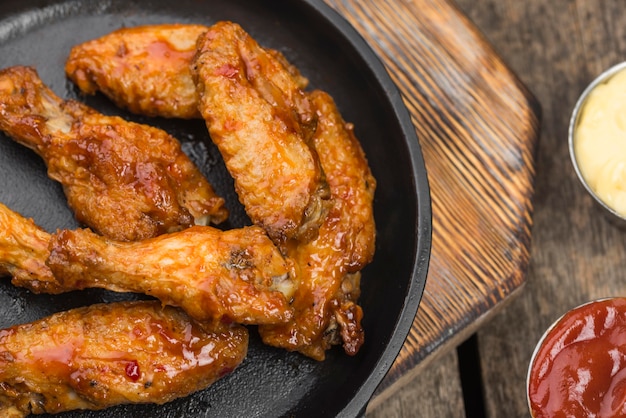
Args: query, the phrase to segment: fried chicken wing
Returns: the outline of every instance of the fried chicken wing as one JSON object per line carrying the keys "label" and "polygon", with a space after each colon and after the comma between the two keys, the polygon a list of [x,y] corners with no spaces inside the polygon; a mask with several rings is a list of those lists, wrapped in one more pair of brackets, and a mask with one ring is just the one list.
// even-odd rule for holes
{"label": "fried chicken wing", "polygon": [[64,290],[55,279],[52,273],[46,264],[49,253],[48,247],[51,235],[34,223],[32,219],[28,219],[13,211],[4,205],[0,203],[0,275],[12,275],[12,283],[17,286],[25,287],[36,293],[60,293]]}
{"label": "fried chicken wing", "polygon": [[79,221],[107,236],[122,240],[137,240],[190,226],[195,223],[221,222],[228,216],[223,199],[217,196],[208,181],[182,150],[178,141],[162,130],[126,121],[118,117],[103,115],[75,101],[63,101],[44,85],[34,69],[26,67],[11,67],[0,72],[0,129],[13,139],[37,152],[47,164],[49,176],[62,184],[69,203]]}
{"label": "fried chicken wing", "polygon": [[226,231],[222,231],[208,226],[196,226],[185,230],[138,242],[119,242],[103,238],[88,230],[64,230],[52,235],[48,264],[58,281],[69,290],[93,287],[104,288],[114,291],[142,293],[156,297],[165,304],[181,307],[193,318],[203,321],[232,321],[245,324],[278,323],[288,321],[293,314],[288,302],[293,290],[290,266],[260,227],[254,226]]}
{"label": "fried chicken wing", "polygon": [[[159,25],[145,25],[129,28],[122,28],[99,38],[74,46],[71,50],[65,66],[66,75],[86,94],[95,94],[98,90],[115,102],[118,106],[138,114],[163,117],[188,119],[201,117],[198,107],[198,95],[189,67],[196,50],[196,42],[199,36],[208,30],[208,26],[189,24],[161,24]],[[268,48],[268,52],[285,65],[301,88],[305,88],[309,81],[299,73],[295,67],[291,66],[280,52]]]}
{"label": "fried chicken wing", "polygon": [[372,175],[363,151],[353,132],[353,126],[343,120],[332,98],[324,92],[314,90],[310,96],[318,111],[318,125],[313,140],[328,181],[334,205],[320,229],[318,237],[313,241],[290,248],[287,255],[295,261],[297,267],[298,286],[292,302],[295,312],[294,318],[285,324],[258,327],[263,340],[267,344],[300,352],[319,361],[325,359],[325,352],[331,345],[342,344],[347,354],[354,355],[363,343],[364,333],[361,325],[362,309],[357,303],[360,293],[360,270],[373,259],[376,233],[373,212],[373,199],[377,181]]}
{"label": "fried chicken wing", "polygon": [[171,117],[188,119],[201,117],[198,108],[198,97],[189,67],[196,48],[196,41],[199,35],[207,30],[206,26],[196,25],[166,24],[123,28],[102,37],[73,47],[66,62],[65,70],[67,75],[84,93],[92,94],[99,90],[119,106],[135,113],[151,116]]}
{"label": "fried chicken wing", "polygon": [[76,409],[97,410],[120,404],[165,403],[203,389],[234,370],[243,360],[247,353],[248,333],[243,326],[216,324],[212,327],[198,323],[176,308],[162,307],[158,301],[137,301],[94,305],[55,314],[30,324],[19,325],[0,331],[0,416],[24,417],[30,414],[57,413]]}
{"label": "fried chicken wing", "polygon": [[310,140],[316,126],[316,113],[292,67],[285,66],[285,61],[262,47],[238,25],[230,22],[218,22],[198,38],[198,50],[192,64],[192,72],[199,92],[201,113],[207,124],[211,137],[223,156],[227,168],[233,177],[239,198],[253,222],[263,227],[274,241],[280,245],[292,238],[306,241],[315,237],[329,207],[329,194],[324,175]]}

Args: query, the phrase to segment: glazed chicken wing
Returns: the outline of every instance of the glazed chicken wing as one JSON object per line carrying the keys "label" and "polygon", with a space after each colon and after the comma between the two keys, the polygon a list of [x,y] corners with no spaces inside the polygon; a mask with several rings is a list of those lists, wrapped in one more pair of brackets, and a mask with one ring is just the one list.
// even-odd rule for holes
{"label": "glazed chicken wing", "polygon": [[[144,115],[188,119],[201,117],[198,107],[198,94],[191,74],[190,65],[196,50],[196,42],[199,36],[208,30],[206,26],[190,24],[162,24],[122,28],[99,38],[74,46],[71,51],[65,66],[66,75],[86,94],[93,94],[98,90],[111,99],[119,106],[135,113]],[[305,88],[308,82],[294,67],[290,65],[280,52],[268,49],[268,52],[285,65],[301,88]]]}
{"label": "glazed chicken wing", "polygon": [[278,323],[288,321],[293,314],[288,302],[293,290],[289,265],[261,228],[254,226],[226,231],[222,231],[208,226],[196,226],[185,230],[138,242],[119,242],[103,238],[88,230],[60,231],[52,237],[48,264],[58,281],[69,290],[93,287],[104,288],[114,291],[142,293],[156,297],[165,304],[181,307],[193,318],[203,321],[232,321],[245,324]]}
{"label": "glazed chicken wing", "polygon": [[243,326],[218,324],[212,327],[196,322],[176,308],[162,307],[158,301],[136,301],[94,305],[58,313],[30,324],[21,325],[0,331],[0,415],[4,417],[24,417],[30,414],[57,413],[76,409],[97,410],[121,404],[165,403],[203,389],[234,370],[243,360],[247,352],[248,332]]}
{"label": "glazed chicken wing", "polygon": [[90,94],[100,91],[111,99],[119,106],[135,113],[153,116],[185,118],[200,118],[197,94],[189,67],[196,48],[196,41],[199,35],[207,30],[207,26],[197,25],[171,25],[170,24],[122,28],[102,37],[73,47],[65,66],[66,75],[76,83],[83,92]]}
{"label": "glazed chicken wing", "polygon": [[205,120],[212,139],[222,154],[227,168],[233,177],[239,198],[253,222],[263,227],[279,246],[291,238],[305,241],[315,237],[329,207],[328,188],[315,151],[309,142],[316,126],[316,112],[292,70],[272,53],[263,48],[238,25],[230,22],[219,22],[198,38],[198,50],[192,65],[192,72],[199,92],[201,113]]}
{"label": "glazed chicken wing", "polygon": [[217,196],[204,176],[181,149],[179,142],[162,130],[126,121],[118,117],[106,116],[75,101],[62,101],[41,81],[35,70],[27,67],[13,67],[0,71],[0,129],[13,139],[37,152],[47,164],[49,176],[62,184],[69,203],[78,220],[104,235],[121,240],[138,240],[190,226],[195,223],[222,222],[227,216],[223,199]]}
{"label": "glazed chicken wing", "polygon": [[32,221],[11,210],[4,205],[0,203],[0,275],[12,275],[12,283],[17,286],[25,287],[36,293],[60,293],[64,290],[56,281],[52,273],[45,263],[49,253],[48,247],[50,239],[50,235]]}
{"label": "glazed chicken wing", "polygon": [[360,270],[372,260],[375,248],[375,226],[373,214],[373,198],[376,186],[363,151],[353,132],[353,125],[345,123],[330,96],[322,91],[313,91],[310,96],[318,111],[318,125],[313,140],[328,181],[334,203],[315,240],[290,248],[288,255],[297,265],[298,286],[293,299],[294,318],[286,324],[263,326],[259,328],[263,341],[267,344],[300,352],[317,360],[323,360],[327,349],[334,344],[342,344],[347,354],[355,355],[364,341],[364,333],[360,323],[363,313],[357,302],[360,292]]}

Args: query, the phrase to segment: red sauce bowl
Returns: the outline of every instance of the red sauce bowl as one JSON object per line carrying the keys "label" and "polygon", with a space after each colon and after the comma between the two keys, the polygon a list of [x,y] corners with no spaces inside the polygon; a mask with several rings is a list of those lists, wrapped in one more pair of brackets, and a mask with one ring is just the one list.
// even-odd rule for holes
{"label": "red sauce bowl", "polygon": [[626,417],[626,298],[621,297],[593,301],[572,309],[556,321],[546,332],[540,340],[531,359],[527,379],[527,395],[531,415],[535,418],[560,417]]}

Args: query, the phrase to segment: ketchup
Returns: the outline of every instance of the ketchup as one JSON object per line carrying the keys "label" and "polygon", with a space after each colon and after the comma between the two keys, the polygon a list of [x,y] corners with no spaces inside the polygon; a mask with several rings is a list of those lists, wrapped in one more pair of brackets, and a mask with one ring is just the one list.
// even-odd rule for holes
{"label": "ketchup", "polygon": [[134,382],[138,381],[141,376],[141,375],[138,362],[136,360],[132,360],[127,363],[126,362],[125,371],[127,376],[130,380]]}
{"label": "ketchup", "polygon": [[571,310],[555,323],[543,338],[531,362],[528,378],[528,401],[534,418],[547,417],[626,417],[626,298],[612,298],[589,303]]}

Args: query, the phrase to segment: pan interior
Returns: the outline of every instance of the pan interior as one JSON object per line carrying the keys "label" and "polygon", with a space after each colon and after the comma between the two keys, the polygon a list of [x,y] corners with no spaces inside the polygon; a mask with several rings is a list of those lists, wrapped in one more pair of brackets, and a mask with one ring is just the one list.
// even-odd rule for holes
{"label": "pan interior", "polygon": [[[97,3],[86,0],[51,1],[19,0],[2,2],[0,6],[0,54],[3,66],[28,65],[36,68],[44,82],[63,98],[75,98],[103,112],[163,128],[181,141],[185,150],[206,175],[219,193],[226,198],[232,216],[223,228],[239,227],[250,223],[234,192],[231,179],[201,120],[193,122],[138,117],[121,111],[100,95],[85,97],[65,77],[63,69],[68,52],[73,45],[105,34],[120,27],[159,23],[199,23],[209,25],[219,20],[231,20],[240,24],[263,45],[280,50],[310,81],[310,87],[325,90],[333,96],[346,120],[353,123],[378,183],[375,205],[377,228],[377,249],[374,262],[363,271],[361,304],[365,313],[366,342],[358,356],[349,357],[339,348],[331,350],[326,361],[316,362],[298,354],[263,346],[253,327],[248,357],[238,369],[206,390],[162,406],[122,406],[98,412],[70,412],[63,417],[117,417],[140,416],[187,417],[217,416],[224,417],[254,416],[265,417],[351,414],[361,409],[393,360],[384,356],[400,320],[413,322],[403,317],[408,299],[420,301],[426,273],[416,268],[416,253],[427,251],[429,237],[418,239],[428,228],[419,229],[420,219],[431,220],[425,210],[429,198],[427,189],[418,190],[425,174],[414,137],[407,135],[407,120],[399,119],[395,91],[382,84],[377,62],[371,62],[371,56],[336,26],[320,3],[313,1],[280,0],[269,2],[250,0],[199,1],[195,0],[155,1],[109,0]],[[61,187],[47,177],[45,165],[39,157],[0,134],[0,201],[51,232],[61,228],[79,227],[67,205]],[[0,328],[31,321],[52,313],[83,305],[141,297],[93,290],[54,296],[32,294],[3,280],[0,284]],[[356,405],[346,406],[365,389]],[[369,387],[364,384],[377,373]]]}

